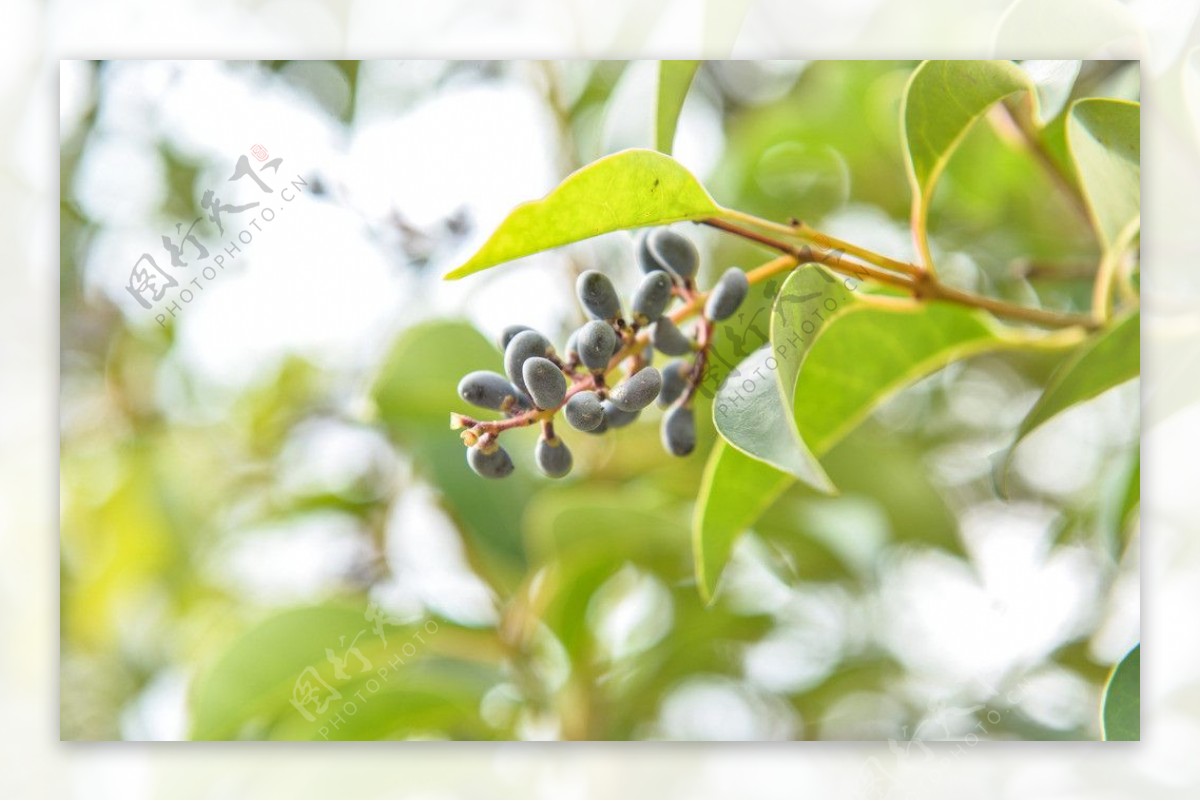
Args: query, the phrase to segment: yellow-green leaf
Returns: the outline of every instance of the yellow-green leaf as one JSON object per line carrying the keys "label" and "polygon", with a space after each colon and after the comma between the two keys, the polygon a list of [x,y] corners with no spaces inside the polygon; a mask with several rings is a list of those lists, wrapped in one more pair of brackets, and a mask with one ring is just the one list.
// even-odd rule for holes
{"label": "yellow-green leaf", "polygon": [[1137,310],[1127,314],[1083,344],[1074,355],[1053,374],[1040,398],[1020,425],[1013,447],[1032,431],[1053,417],[1075,405],[1095,397],[1105,391],[1137,377],[1140,371],[1140,314]]}
{"label": "yellow-green leaf", "polygon": [[[848,282],[815,265],[803,265],[789,276],[777,295],[771,321],[771,345],[747,358],[719,389],[713,403],[716,430],[733,447],[713,452],[693,520],[700,590],[709,595],[736,536],[747,527],[793,478],[824,492],[833,488],[818,460],[885,400],[904,387],[954,361],[987,351],[1016,348],[1064,348],[1078,342],[1083,334],[1074,329],[1045,334],[1004,327],[982,311],[953,304],[864,295],[850,290]],[[750,474],[750,481],[740,474],[755,460],[765,463]]]}
{"label": "yellow-green leaf", "polygon": [[927,61],[919,65],[910,78],[902,98],[901,119],[907,154],[907,164],[912,192],[912,225],[922,260],[929,264],[927,221],[930,203],[937,181],[954,151],[972,125],[995,103],[1019,92],[1032,90],[1033,86],[1025,72],[1011,61]]}
{"label": "yellow-green leaf", "polygon": [[730,446],[723,440],[718,440],[710,454],[696,503],[692,532],[694,564],[698,590],[705,602],[711,602],[720,575],[729,559],[736,537],[765,511],[793,481],[792,477]]}
{"label": "yellow-green leaf", "polygon": [[671,154],[679,116],[694,76],[701,62],[697,60],[665,60],[659,62],[655,134],[655,146],[658,151],[665,154]]}
{"label": "yellow-green leaf", "polygon": [[613,231],[702,219],[716,215],[720,209],[695,177],[686,169],[668,156],[648,149],[630,149],[600,159],[574,172],[546,197],[523,204],[514,209],[472,257],[446,275],[446,279],[457,279],[515,259]]}
{"label": "yellow-green leaf", "polygon": [[1140,226],[1140,105],[1134,102],[1100,98],[1088,98],[1077,101],[1071,106],[1066,130],[1068,145],[1092,220],[1106,250],[1120,249],[1130,242]]}

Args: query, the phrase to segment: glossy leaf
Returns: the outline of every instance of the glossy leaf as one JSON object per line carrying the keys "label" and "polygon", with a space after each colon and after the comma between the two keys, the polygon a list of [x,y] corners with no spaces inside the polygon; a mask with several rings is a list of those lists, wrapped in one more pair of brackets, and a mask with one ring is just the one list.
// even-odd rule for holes
{"label": "glossy leaf", "polygon": [[1071,107],[1066,131],[1068,144],[1093,223],[1106,249],[1118,249],[1127,245],[1140,227],[1140,104],[1132,102],[1098,98],[1087,98],[1075,102]]}
{"label": "glossy leaf", "polygon": [[[894,393],[953,361],[988,351],[1010,348],[1062,348],[1078,340],[1078,332],[1032,333],[1001,327],[986,313],[956,305],[865,295],[850,291],[846,282],[814,264],[794,270],[780,289],[771,321],[771,345],[746,360],[720,388],[714,401],[714,421],[721,436],[735,449],[770,466],[747,483],[738,475],[727,449],[713,452],[693,523],[701,590],[710,593],[733,541],[780,492],[778,475],[798,479],[822,492],[833,488],[817,460]],[[739,485],[732,493],[727,484]]]}
{"label": "glossy leaf", "polygon": [[660,152],[669,155],[672,151],[678,119],[691,84],[701,61],[695,60],[664,60],[659,62],[655,133],[655,147]]}
{"label": "glossy leaf", "polygon": [[718,206],[692,174],[668,156],[647,149],[630,149],[600,159],[574,172],[546,197],[520,205],[510,213],[479,250],[466,262],[446,275],[446,279],[457,279],[512,260],[609,232],[707,218],[719,213]]}
{"label": "glossy leaf", "polygon": [[1075,405],[1091,399],[1109,389],[1137,377],[1140,370],[1140,314],[1135,310],[1083,344],[1072,357],[1055,372],[1040,398],[1020,425],[1013,447],[1039,426]]}
{"label": "glossy leaf", "polygon": [[902,101],[901,114],[912,197],[912,225],[924,258],[928,259],[927,233],[926,229],[929,207],[937,181],[954,151],[969,129],[992,105],[1016,93],[1034,89],[1028,76],[1012,62],[955,60],[951,61],[927,61],[918,66],[910,78]]}
{"label": "glossy leaf", "polygon": [[1104,691],[1102,715],[1102,723],[1103,739],[1110,741],[1140,741],[1140,643],[1117,665],[1109,679]]}
{"label": "glossy leaf", "polygon": [[715,425],[724,439],[733,447],[824,492],[833,492],[834,488],[817,459],[804,444],[792,417],[792,405],[798,359],[778,358],[774,347],[767,345],[747,357],[726,380],[719,389],[713,405]]}

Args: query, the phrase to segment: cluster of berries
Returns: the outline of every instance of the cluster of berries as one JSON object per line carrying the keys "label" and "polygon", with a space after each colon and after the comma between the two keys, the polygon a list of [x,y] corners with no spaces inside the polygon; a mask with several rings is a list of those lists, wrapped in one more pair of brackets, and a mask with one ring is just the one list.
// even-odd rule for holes
{"label": "cluster of berries", "polygon": [[[665,228],[639,235],[636,246],[638,262],[645,275],[632,296],[627,317],[610,278],[595,270],[582,273],[575,290],[590,321],[571,334],[561,355],[546,337],[526,326],[514,325],[504,330],[499,344],[504,353],[504,374],[479,370],[464,377],[457,388],[461,399],[475,406],[504,414],[501,420],[483,421],[452,413],[451,428],[461,429],[469,466],[479,475],[498,479],[513,472],[513,462],[498,440],[507,429],[538,424],[543,428],[535,452],[537,466],[549,477],[564,477],[573,466],[572,454],[555,431],[554,420],[560,410],[570,427],[595,435],[631,424],[654,401],[665,410],[660,427],[663,447],[677,457],[691,454],[696,442],[693,399],[705,371],[714,323],[732,316],[746,297],[749,285],[746,275],[739,267],[727,270],[707,296],[697,291],[694,280],[699,262],[698,250],[690,240]],[[700,316],[690,337],[679,328],[676,322],[698,311]],[[655,351],[672,358],[660,370],[652,365]],[[608,374],[622,368],[625,377],[610,387]]]}

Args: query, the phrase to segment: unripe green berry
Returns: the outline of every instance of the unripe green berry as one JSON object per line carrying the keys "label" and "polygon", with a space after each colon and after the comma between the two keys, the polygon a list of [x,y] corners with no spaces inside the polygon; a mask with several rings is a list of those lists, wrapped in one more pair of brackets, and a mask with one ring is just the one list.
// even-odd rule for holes
{"label": "unripe green berry", "polygon": [[546,475],[553,478],[561,478],[569,473],[573,464],[573,459],[570,451],[560,438],[556,437],[548,439],[544,436],[539,439],[535,449],[535,460],[540,470]]}
{"label": "unripe green berry", "polygon": [[600,320],[615,320],[621,316],[621,311],[619,299],[613,284],[607,276],[595,270],[588,270],[581,274],[577,280],[576,289],[579,300],[589,315]]}
{"label": "unripe green berry", "polygon": [[504,359],[505,371],[509,379],[523,392],[528,392],[522,372],[525,361],[533,357],[546,357],[554,353],[554,348],[546,338],[536,331],[528,330],[516,334],[511,340],[505,350]]}
{"label": "unripe green berry", "polygon": [[662,384],[657,401],[660,408],[666,408],[676,401],[685,391],[691,367],[685,360],[678,359],[670,362],[662,368]]}
{"label": "unripe green berry", "polygon": [[535,405],[540,409],[554,409],[561,405],[567,389],[567,381],[561,369],[547,358],[534,356],[525,361],[522,370],[524,382]]}
{"label": "unripe green berry", "polygon": [[736,267],[731,267],[722,276],[714,287],[706,302],[705,309],[705,315],[708,319],[716,321],[724,320],[731,316],[735,313],[747,296],[749,288],[749,283],[745,272]]}
{"label": "unripe green berry", "polygon": [[564,415],[568,423],[577,430],[591,432],[604,423],[604,411],[602,403],[599,397],[594,391],[585,390],[576,393],[568,400],[564,408]]}
{"label": "unripe green berry", "polygon": [[513,472],[514,466],[508,453],[498,444],[494,442],[486,446],[475,445],[467,449],[467,460],[470,467],[479,475],[486,478],[504,478]]}
{"label": "unripe green berry", "polygon": [[458,385],[458,392],[461,398],[468,403],[481,408],[503,411],[507,411],[515,405],[524,405],[525,396],[505,377],[490,371],[474,371],[463,378]]}
{"label": "unripe green berry", "polygon": [[658,395],[662,385],[662,377],[658,370],[652,366],[647,366],[633,375],[628,377],[611,390],[609,397],[617,407],[626,412],[637,412],[652,403]]}
{"label": "unripe green berry", "polygon": [[581,361],[585,367],[594,372],[604,370],[607,366],[619,341],[615,331],[610,324],[602,320],[594,320],[584,325],[578,332],[576,341]]}
{"label": "unripe green berry", "polygon": [[686,456],[694,450],[696,441],[694,414],[691,406],[677,406],[667,411],[664,415],[661,427],[661,438],[665,449],[671,454],[677,456]]}
{"label": "unripe green berry", "polygon": [[682,356],[692,353],[692,340],[686,336],[670,318],[664,316],[659,318],[652,327],[651,340],[655,349],[669,356]]}
{"label": "unripe green berry", "polygon": [[640,326],[645,325],[659,318],[663,313],[670,301],[673,283],[669,274],[662,270],[655,270],[647,274],[636,290],[632,301],[631,314],[632,320]]}

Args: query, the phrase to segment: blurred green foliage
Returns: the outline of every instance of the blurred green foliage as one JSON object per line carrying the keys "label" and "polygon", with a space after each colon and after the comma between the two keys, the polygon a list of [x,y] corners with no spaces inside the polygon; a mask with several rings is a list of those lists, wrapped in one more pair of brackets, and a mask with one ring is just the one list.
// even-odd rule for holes
{"label": "blurred green foliage", "polygon": [[[974,575],[981,595],[990,591],[962,521],[980,508],[1049,508],[1057,526],[1041,555],[1087,553],[1100,604],[1136,555],[1137,443],[1118,430],[1096,447],[1103,459],[1071,490],[1040,484],[1037,470],[1014,469],[1008,499],[997,496],[988,459],[1002,450],[1062,359],[1062,353],[995,353],[960,362],[906,388],[822,455],[819,462],[841,494],[831,498],[788,480],[779,482],[760,515],[737,517],[734,492],[760,497],[778,473],[718,442],[707,395],[698,398],[699,448],[690,459],[672,459],[658,446],[655,416],[604,438],[572,437],[577,470],[561,483],[540,478],[531,464],[532,435],[511,449],[519,469],[506,482],[484,482],[466,468],[460,441],[446,426],[459,377],[474,369],[498,369],[501,353],[476,327],[456,315],[402,319],[366,374],[349,377],[305,353],[292,353],[232,394],[179,367],[177,328],[140,325],[86,283],[85,266],[105,225],[76,202],[74,176],[108,98],[97,88],[96,109],[62,145],[62,737],[117,740],[162,732],[137,722],[179,704],[186,719],[181,735],[202,739],[570,738],[934,738],[921,723],[945,707],[959,711],[951,737],[986,721],[988,738],[1074,739],[1100,736],[1094,713],[1109,664],[1092,644],[1102,621],[1094,615],[1063,631],[1052,646],[976,680],[936,669],[897,640],[896,627],[914,615],[884,590],[904,560],[922,558]],[[719,157],[702,181],[719,203],[777,221],[796,217],[899,258],[908,258],[910,198],[899,114],[913,62],[815,62],[762,73],[734,62],[701,65],[680,119],[679,138],[689,135],[689,104],[700,103],[720,120]],[[1022,107],[1000,105],[968,132],[946,167],[930,205],[931,247],[952,281],[1030,305],[1086,311],[1101,250],[1063,153],[1064,110],[1034,140],[1022,134]],[[518,82],[543,90],[563,173],[610,152],[602,123],[639,65],[600,64],[448,64],[413,97],[433,97],[457,85]],[[248,531],[332,519],[350,521],[359,550],[330,587],[267,599],[239,577],[229,561]],[[444,598],[391,603],[389,593],[421,584],[395,554],[399,510],[426,490],[442,525],[428,542],[451,540],[492,614],[468,615]],[[690,522],[712,448],[728,452],[734,481],[715,513],[731,515],[731,563],[711,606],[697,593]],[[296,438],[314,424],[332,425],[386,444],[384,457],[361,451],[347,480],[310,492],[285,483]],[[1007,691],[1050,670],[1083,686],[1085,714],[1048,719]],[[168,166],[163,217],[190,215],[202,169],[157,141]],[[718,338],[714,367],[717,380],[767,339],[765,326]],[[707,272],[763,261],[762,251],[732,238],[705,240]],[[1086,64],[1072,96],[1105,96],[1134,65],[1117,65],[1098,75]],[[363,68],[337,61],[352,103],[329,118],[353,128]],[[216,414],[182,414],[162,400],[167,379],[194,410],[215,404]],[[777,287],[756,287],[742,315],[768,314]],[[246,67],[282,80],[287,61]],[[537,302],[570,305],[570,296],[547,289]]]}

